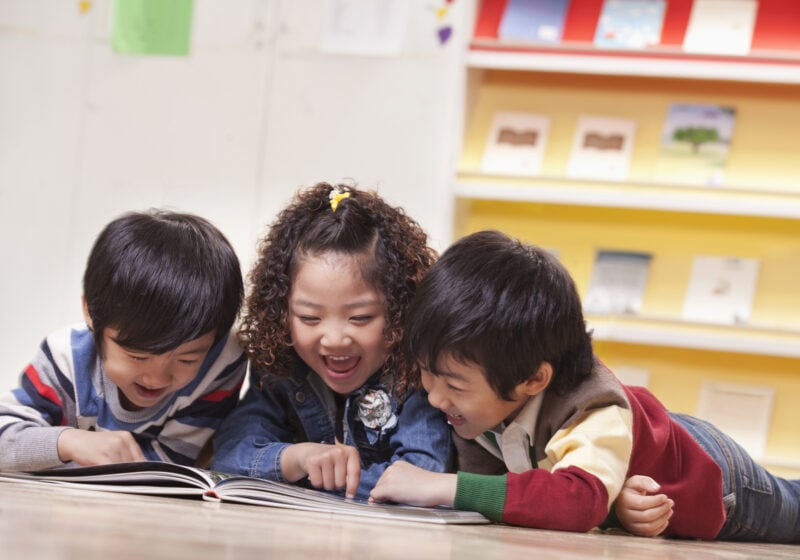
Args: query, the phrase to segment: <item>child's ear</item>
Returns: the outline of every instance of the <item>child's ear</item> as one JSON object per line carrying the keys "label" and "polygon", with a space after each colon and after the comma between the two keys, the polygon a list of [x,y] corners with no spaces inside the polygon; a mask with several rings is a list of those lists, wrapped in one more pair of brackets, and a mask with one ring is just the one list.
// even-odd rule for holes
{"label": "child's ear", "polygon": [[85,321],[90,331],[94,330],[93,329],[92,321],[88,311],[88,305],[86,301],[85,295],[82,295],[82,308]]}
{"label": "child's ear", "polygon": [[552,365],[548,362],[542,362],[538,370],[525,381],[518,386],[518,391],[519,391],[528,396],[534,396],[545,390],[549,384],[552,378],[553,370]]}

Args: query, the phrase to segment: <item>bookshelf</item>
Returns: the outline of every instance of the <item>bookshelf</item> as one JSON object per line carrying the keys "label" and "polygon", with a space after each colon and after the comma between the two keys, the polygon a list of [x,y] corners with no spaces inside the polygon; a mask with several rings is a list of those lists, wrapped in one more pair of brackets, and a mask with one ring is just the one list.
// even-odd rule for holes
{"label": "bookshelf", "polygon": [[[483,228],[496,228],[557,251],[585,297],[596,252],[602,249],[650,252],[654,256],[640,315],[586,315],[600,354],[611,365],[646,367],[651,373],[651,387],[671,409],[693,413],[702,381],[757,381],[777,388],[770,439],[764,462],[800,473],[800,437],[795,434],[800,415],[793,404],[800,396],[800,304],[795,280],[800,274],[800,143],[794,140],[800,117],[800,3],[760,0],[749,54],[745,56],[687,54],[680,48],[693,2],[689,0],[669,0],[659,44],[639,50],[596,49],[592,40],[603,0],[571,0],[559,44],[507,43],[497,38],[497,25],[506,1],[477,2],[474,34],[463,58],[463,120],[460,125],[455,176],[452,187],[454,239]],[[735,106],[736,120],[722,184],[714,186],[671,183],[658,178],[654,172],[667,107],[674,102]],[[680,319],[693,256],[700,254],[758,258],[761,266],[751,319],[745,325],[717,325]],[[566,178],[565,170],[578,116],[586,114],[628,118],[638,123],[628,180]],[[515,111],[549,115],[550,129],[540,174],[526,177],[482,172],[480,163],[493,115],[496,111]],[[673,370],[679,367],[691,370],[677,388]]]}

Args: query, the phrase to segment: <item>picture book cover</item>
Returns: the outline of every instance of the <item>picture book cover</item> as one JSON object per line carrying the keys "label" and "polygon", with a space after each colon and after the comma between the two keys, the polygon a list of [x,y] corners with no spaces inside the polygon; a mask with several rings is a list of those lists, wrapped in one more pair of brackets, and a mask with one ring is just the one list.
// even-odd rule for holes
{"label": "picture book cover", "polygon": [[19,483],[56,485],[62,487],[130,494],[168,496],[188,498],[192,497],[214,502],[226,502],[287,509],[313,511],[390,520],[443,524],[473,524],[490,523],[487,518],[476,512],[440,507],[420,507],[397,504],[380,504],[358,499],[350,499],[336,494],[285,483],[244,476],[237,476],[169,463],[144,461],[95,466],[54,469],[32,472],[0,473],[0,479]]}
{"label": "picture book cover", "polygon": [[684,52],[704,54],[745,55],[749,53],[759,4],[756,0],[694,0],[683,44]]}
{"label": "picture book cover", "polygon": [[639,314],[641,310],[652,256],[650,253],[609,250],[598,250],[596,255],[589,287],[584,302],[584,306],[587,313],[598,314]]}
{"label": "picture book cover", "polygon": [[711,105],[677,103],[669,106],[662,133],[660,152],[656,161],[655,178],[659,181],[698,185],[717,186],[725,183],[725,166],[729,151],[734,128],[736,111],[734,107]]}
{"label": "picture book cover", "polygon": [[684,301],[682,316],[685,320],[725,324],[743,324],[749,321],[755,294],[760,263],[758,259],[723,256],[696,256],[694,258],[688,287]]}
{"label": "picture book cover", "polygon": [[586,115],[579,117],[565,175],[570,178],[582,178],[598,180],[626,180],[628,176],[636,126],[635,121],[631,119]]}
{"label": "picture book cover", "polygon": [[481,172],[488,173],[529,176],[540,174],[545,148],[548,139],[550,119],[547,115],[506,111],[501,111],[494,114],[488,138],[481,162]]}
{"label": "picture book cover", "polygon": [[561,40],[566,14],[569,4],[569,0],[509,0],[498,28],[498,38],[504,41],[557,43]]}
{"label": "picture book cover", "polygon": [[596,47],[614,49],[640,49],[659,44],[666,6],[666,0],[605,0],[597,25],[594,41]]}

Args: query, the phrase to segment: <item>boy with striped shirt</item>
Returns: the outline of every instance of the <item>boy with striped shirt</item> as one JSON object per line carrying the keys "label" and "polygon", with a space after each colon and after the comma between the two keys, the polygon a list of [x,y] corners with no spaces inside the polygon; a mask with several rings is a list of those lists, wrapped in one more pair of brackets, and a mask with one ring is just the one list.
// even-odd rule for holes
{"label": "boy with striped shirt", "polygon": [[20,386],[0,397],[0,471],[40,470],[69,464],[82,466],[144,460],[163,461],[193,465],[225,415],[236,405],[247,362],[231,330],[242,303],[243,283],[238,258],[224,235],[208,221],[192,214],[153,210],[123,215],[109,223],[98,236],[89,256],[83,279],[83,309],[86,323],[63,328],[47,336],[22,374]]}

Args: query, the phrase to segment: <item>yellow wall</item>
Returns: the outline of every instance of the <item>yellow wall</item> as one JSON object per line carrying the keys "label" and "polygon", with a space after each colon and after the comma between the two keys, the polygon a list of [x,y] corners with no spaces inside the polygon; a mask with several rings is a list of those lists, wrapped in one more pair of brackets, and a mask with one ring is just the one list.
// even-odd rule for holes
{"label": "yellow wall", "polygon": [[[658,155],[661,131],[670,102],[704,103],[736,106],[737,113],[726,172],[727,186],[752,190],[771,189],[800,193],[800,142],[796,138],[800,116],[800,87],[704,81],[485,71],[478,89],[472,93],[460,169],[463,181],[470,180],[467,174],[479,174],[479,164],[495,110],[522,111],[550,115],[551,125],[540,181],[562,180],[579,114],[589,114],[630,118],[638,122],[629,179],[646,187],[654,179],[654,166]],[[549,204],[461,199],[458,204],[455,237],[492,227],[556,251],[574,277],[582,295],[587,290],[596,251],[601,248],[651,252],[653,256],[641,315],[679,318],[694,255],[702,254],[759,258],[759,280],[750,323],[775,328],[800,329],[800,220]],[[694,414],[702,382],[713,381],[772,386],[776,391],[766,455],[790,459],[800,465],[800,359],[598,341],[596,351],[611,367],[631,365],[650,371],[650,388],[672,410]],[[505,179],[504,183],[532,186],[537,180]],[[800,476],[800,470],[773,468],[774,472]],[[564,181],[565,188],[580,182]]]}

